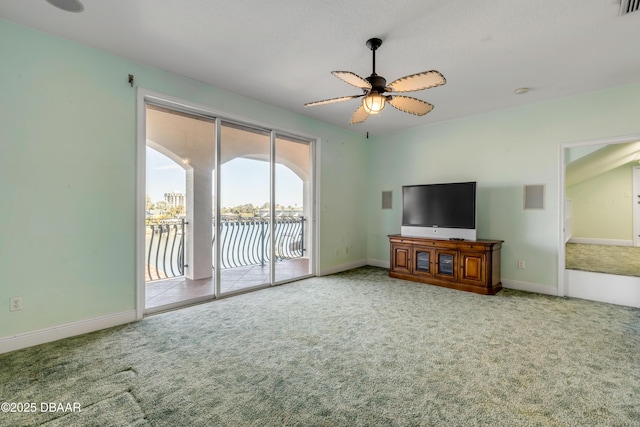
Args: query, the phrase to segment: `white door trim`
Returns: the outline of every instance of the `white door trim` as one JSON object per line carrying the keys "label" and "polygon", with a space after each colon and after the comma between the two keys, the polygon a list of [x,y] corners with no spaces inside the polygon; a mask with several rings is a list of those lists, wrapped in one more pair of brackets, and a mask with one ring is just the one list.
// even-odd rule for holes
{"label": "white door trim", "polygon": [[632,174],[633,178],[632,185],[632,225],[633,229],[632,246],[640,246],[640,166],[634,166],[632,169]]}
{"label": "white door trim", "polygon": [[629,135],[591,140],[577,141],[565,143],[560,143],[559,148],[558,201],[559,210],[558,215],[558,241],[557,245],[558,257],[558,269],[557,273],[558,287],[558,296],[567,296],[566,278],[567,279],[565,264],[565,252],[564,231],[565,209],[566,187],[566,180],[565,176],[566,170],[565,160],[566,161],[565,148],[572,148],[582,146],[615,144],[631,142],[640,140],[640,134]]}

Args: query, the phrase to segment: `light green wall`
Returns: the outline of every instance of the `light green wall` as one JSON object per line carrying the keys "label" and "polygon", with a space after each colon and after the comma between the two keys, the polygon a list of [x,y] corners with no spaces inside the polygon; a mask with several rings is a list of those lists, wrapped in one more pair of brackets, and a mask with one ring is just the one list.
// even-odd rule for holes
{"label": "light green wall", "polygon": [[[361,136],[215,88],[211,86],[0,20],[0,197],[2,212],[0,227],[0,338],[135,309],[136,89],[129,86],[127,76],[134,73],[136,85],[188,101],[209,106],[216,111],[295,132],[320,137],[321,225],[320,271],[367,259],[366,224],[362,219],[366,200],[366,146]],[[23,311],[9,313],[9,298],[13,296],[23,296]],[[350,245],[349,254],[335,250]]]}
{"label": "light green wall", "polygon": [[[567,98],[484,114],[377,136],[369,140],[369,181],[368,237],[369,259],[375,262],[388,262],[389,254],[387,234],[399,233],[401,222],[401,186],[407,184],[437,183],[474,180],[478,182],[478,237],[505,240],[502,253],[502,279],[506,281],[557,286],[557,265],[559,233],[559,144],[577,141],[588,141],[640,132],[640,123],[636,112],[640,110],[640,83]],[[523,210],[523,185],[543,183],[546,187],[545,210]],[[384,190],[393,190],[393,210],[380,209],[380,193]],[[526,269],[517,269],[517,260],[525,260]],[[452,103],[464,101],[452,99]]]}
{"label": "light green wall", "polygon": [[[209,107],[216,111],[320,138],[320,272],[367,260],[388,263],[387,234],[400,232],[400,191],[402,184],[475,180],[479,183],[478,237],[504,239],[502,279],[556,286],[558,226],[558,144],[639,133],[640,84],[633,85],[376,136],[370,139],[191,80],[0,20],[0,196],[3,217],[0,223],[0,338],[135,309],[135,283],[136,91],[127,84],[127,74],[134,74],[138,86]],[[526,184],[546,184],[546,210],[522,211],[522,187]],[[393,210],[380,210],[380,195],[382,190],[393,190]],[[10,313],[8,308],[10,296],[24,296],[24,310]],[[516,259],[526,260],[527,269],[516,270]]]}
{"label": "light green wall", "polygon": [[572,238],[587,238],[621,240],[631,241],[633,237],[632,210],[632,171],[633,165],[629,164],[617,168],[575,185],[567,188],[566,195],[572,201]]}

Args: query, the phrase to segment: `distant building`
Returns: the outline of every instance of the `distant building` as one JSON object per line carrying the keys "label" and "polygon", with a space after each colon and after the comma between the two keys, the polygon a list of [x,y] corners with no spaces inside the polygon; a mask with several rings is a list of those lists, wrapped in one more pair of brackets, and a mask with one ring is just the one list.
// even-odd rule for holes
{"label": "distant building", "polygon": [[169,205],[175,207],[184,206],[182,207],[186,206],[185,199],[185,195],[182,193],[173,192],[169,193],[165,193],[164,196],[165,202]]}

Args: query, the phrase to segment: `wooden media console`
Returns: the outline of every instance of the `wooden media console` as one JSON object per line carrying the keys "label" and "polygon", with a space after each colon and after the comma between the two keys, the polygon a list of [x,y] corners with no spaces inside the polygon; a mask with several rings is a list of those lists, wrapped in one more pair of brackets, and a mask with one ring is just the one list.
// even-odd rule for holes
{"label": "wooden media console", "polygon": [[500,253],[503,240],[451,240],[435,239],[397,235],[389,235],[390,247],[390,265],[389,276],[396,278],[435,285],[482,294],[493,295],[502,289],[500,274]]}

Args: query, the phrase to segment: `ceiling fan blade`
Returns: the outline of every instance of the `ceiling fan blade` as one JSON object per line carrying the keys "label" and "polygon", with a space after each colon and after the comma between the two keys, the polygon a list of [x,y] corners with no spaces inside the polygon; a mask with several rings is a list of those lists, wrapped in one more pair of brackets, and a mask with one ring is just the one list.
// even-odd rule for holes
{"label": "ceiling fan blade", "polygon": [[436,87],[445,84],[446,80],[440,72],[433,70],[431,70],[399,78],[387,86],[395,92],[411,92]]}
{"label": "ceiling fan blade", "polygon": [[352,124],[356,124],[364,122],[369,116],[369,112],[368,114],[362,105],[354,112],[354,113],[351,118],[349,123]]}
{"label": "ceiling fan blade", "polygon": [[424,115],[428,113],[433,109],[433,105],[429,103],[415,98],[403,96],[394,96],[388,103],[398,110],[408,113],[420,116]]}
{"label": "ceiling fan blade", "polygon": [[308,107],[322,105],[334,103],[341,102],[361,97],[364,95],[353,95],[351,96],[347,96],[329,99],[312,102],[304,104],[305,107]]}
{"label": "ceiling fan blade", "polygon": [[359,76],[354,73],[347,71],[332,71],[333,75],[347,83],[361,89],[365,90],[369,90],[372,88],[371,83]]}

